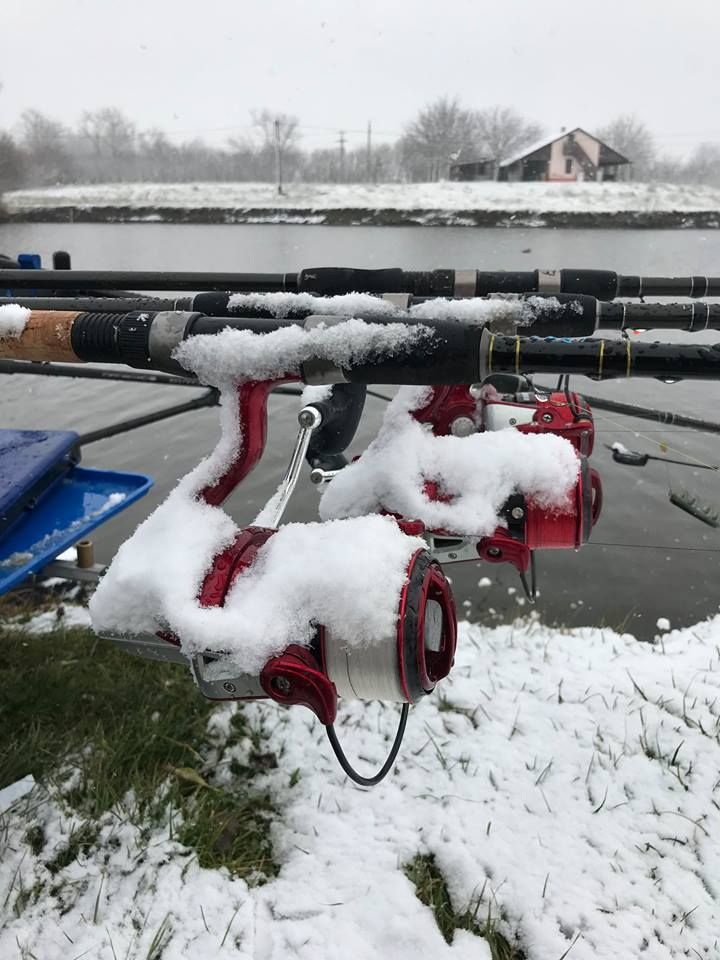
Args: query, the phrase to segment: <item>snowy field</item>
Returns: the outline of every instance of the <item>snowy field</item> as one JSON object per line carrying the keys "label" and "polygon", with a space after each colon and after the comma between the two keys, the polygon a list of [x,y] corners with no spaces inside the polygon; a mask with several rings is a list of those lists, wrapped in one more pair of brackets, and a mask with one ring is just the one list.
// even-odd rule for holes
{"label": "snowy field", "polygon": [[[63,797],[62,778],[39,785],[7,806],[0,820],[0,957],[52,959],[86,956],[102,960],[205,957],[329,960],[341,953],[354,959],[489,958],[489,946],[469,930],[458,930],[450,944],[442,938],[430,909],[421,903],[403,867],[419,856],[430,855],[446,882],[455,913],[474,912],[480,926],[488,921],[528,960],[616,960],[621,957],[718,957],[720,949],[720,772],[720,616],[687,630],[659,634],[654,645],[593,628],[558,633],[532,620],[491,629],[463,623],[455,669],[438,691],[411,711],[407,737],[393,776],[372,791],[357,788],[339,771],[318,723],[302,707],[284,711],[264,702],[243,707],[254,724],[265,729],[279,766],[261,775],[279,810],[271,832],[279,874],[258,887],[218,870],[205,870],[176,839],[178,820],[143,830],[114,808],[100,819],[98,836],[50,878],[45,862],[64,847],[77,824]],[[395,710],[357,704],[342,707],[344,740],[350,753],[374,768],[382,761]],[[246,761],[250,743],[226,745],[235,706],[217,706],[207,726],[213,749],[205,759],[209,789],[225,790],[232,781],[229,760]],[[29,822],[42,824],[47,845],[41,855],[33,855],[26,836]],[[18,917],[10,907],[22,890],[25,904]],[[46,630],[46,619],[29,625]]]}
{"label": "snowy field", "polygon": [[674,184],[614,183],[503,183],[499,182],[365,185],[287,184],[283,197],[278,195],[274,185],[265,183],[214,183],[124,183],[70,186],[10,192],[4,195],[3,202],[12,214],[41,208],[74,207],[79,209],[102,206],[116,207],[197,209],[202,208],[292,210],[368,209],[468,211],[473,210],[549,213],[682,212],[720,212],[720,188]]}

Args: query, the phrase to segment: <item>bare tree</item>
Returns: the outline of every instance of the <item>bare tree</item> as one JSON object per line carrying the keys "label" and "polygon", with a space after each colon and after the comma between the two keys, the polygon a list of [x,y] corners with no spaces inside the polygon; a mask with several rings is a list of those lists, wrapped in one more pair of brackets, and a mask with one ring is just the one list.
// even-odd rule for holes
{"label": "bare tree", "polygon": [[279,143],[283,150],[296,144],[299,135],[298,126],[298,117],[280,112],[274,112],[266,108],[259,110],[251,110],[252,124],[260,131],[263,140],[262,147],[274,147],[276,140],[276,129],[279,129]]}
{"label": "bare tree", "polygon": [[73,178],[74,166],[67,147],[70,134],[62,124],[51,119],[37,110],[27,110],[20,117],[21,140],[30,162],[30,178],[34,183],[47,184],[67,182]]}
{"label": "bare tree", "polygon": [[646,178],[650,175],[656,154],[656,148],[653,136],[643,122],[631,114],[621,114],[610,123],[597,132],[597,136],[610,147],[625,157],[633,164],[632,173],[635,178]]}
{"label": "bare tree", "polygon": [[82,115],[81,131],[90,140],[96,153],[100,154],[104,153],[108,156],[115,158],[125,156],[133,151],[136,134],[134,124],[116,107],[107,107],[94,111],[87,111]]}
{"label": "bare tree", "polygon": [[22,151],[15,143],[12,137],[7,132],[0,132],[0,193],[23,184],[25,172],[25,158]]}
{"label": "bare tree", "polygon": [[261,133],[263,140],[260,151],[265,164],[272,158],[278,193],[283,194],[283,179],[288,173],[287,169],[289,156],[296,143],[298,132],[298,118],[289,114],[273,112],[266,108],[251,111],[253,123]]}
{"label": "bare tree", "polygon": [[477,124],[479,136],[482,142],[484,155],[496,165],[513,154],[519,149],[536,140],[542,135],[542,130],[538,125],[527,120],[514,109],[496,105],[477,112]]}
{"label": "bare tree", "polygon": [[404,169],[411,178],[434,181],[446,176],[451,162],[461,157],[469,157],[478,149],[479,135],[477,117],[472,111],[464,109],[457,98],[443,97],[425,106],[408,126],[400,142]]}
{"label": "bare tree", "polygon": [[707,142],[701,144],[695,149],[686,166],[687,179],[696,183],[715,185],[720,185],[720,146],[714,143]]}
{"label": "bare tree", "polygon": [[686,182],[692,178],[691,172],[688,164],[684,163],[680,158],[671,155],[663,154],[655,157],[648,177],[654,181],[672,183]]}
{"label": "bare tree", "polygon": [[117,107],[106,107],[95,111],[87,111],[83,114],[81,124],[81,133],[91,145],[95,159],[95,175],[110,179],[123,179],[131,177],[133,173],[133,161],[135,157],[136,130],[134,125]]}

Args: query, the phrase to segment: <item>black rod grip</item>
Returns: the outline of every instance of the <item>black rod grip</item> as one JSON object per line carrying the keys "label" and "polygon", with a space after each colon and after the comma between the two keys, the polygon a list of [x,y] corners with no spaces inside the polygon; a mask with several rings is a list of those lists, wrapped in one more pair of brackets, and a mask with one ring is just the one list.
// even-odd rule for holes
{"label": "black rod grip", "polygon": [[597,328],[597,321],[599,310],[598,300],[594,296],[578,294],[561,294],[551,295],[531,295],[535,300],[542,299],[549,301],[545,310],[537,310],[537,314],[532,324],[518,327],[518,335],[525,336],[582,337],[590,336]]}
{"label": "black rod grip", "polygon": [[76,357],[85,362],[99,362],[122,363],[135,367],[152,368],[148,345],[150,329],[155,313],[135,311],[123,313],[87,312],[79,314],[74,321],[71,330],[71,345]]}
{"label": "black rod grip", "polygon": [[475,295],[481,297],[496,293],[534,293],[538,291],[536,271],[513,272],[509,271],[477,271]]}
{"label": "black rod grip", "polygon": [[346,380],[353,383],[373,383],[407,385],[449,385],[474,383],[478,381],[481,327],[467,326],[449,321],[434,321],[430,324],[432,335],[418,340],[412,336],[391,355],[384,354],[373,357],[342,371]]}
{"label": "black rod grip", "polygon": [[298,292],[311,293],[320,296],[333,296],[356,292],[376,293],[397,292],[407,292],[404,285],[405,273],[401,268],[369,269],[320,267],[303,269],[298,275],[297,284]]}
{"label": "black rod grip", "polygon": [[[207,292],[195,295],[192,299],[192,305],[193,309],[213,317],[268,319],[294,320],[299,321],[317,312],[310,307],[301,305],[296,305],[290,300],[283,304],[282,309],[279,305],[265,304],[261,302],[244,304],[234,307],[230,306],[233,294],[216,292]],[[388,305],[388,316],[392,311]]]}
{"label": "black rod grip", "polygon": [[199,314],[186,328],[185,337],[200,335],[214,335],[227,328],[247,331],[260,334],[270,333],[283,327],[299,323],[301,321],[266,317],[218,317]]}
{"label": "black rod grip", "polygon": [[560,278],[561,292],[572,294],[585,294],[593,296],[602,301],[611,301],[618,295],[618,275],[613,271],[604,270],[567,268],[560,270]]}

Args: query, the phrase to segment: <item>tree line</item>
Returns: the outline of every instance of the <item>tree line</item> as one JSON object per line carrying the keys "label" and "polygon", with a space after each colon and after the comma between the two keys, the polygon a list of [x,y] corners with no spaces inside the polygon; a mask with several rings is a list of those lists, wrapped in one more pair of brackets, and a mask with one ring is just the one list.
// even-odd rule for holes
{"label": "tree line", "polygon": [[[424,107],[406,126],[402,135],[393,143],[373,144],[370,138],[361,147],[347,148],[342,134],[336,148],[304,149],[298,118],[266,109],[252,111],[249,134],[229,138],[223,147],[210,146],[198,137],[176,144],[160,129],[141,130],[116,106],[85,112],[75,127],[68,126],[37,110],[24,111],[14,131],[0,131],[0,190],[49,185],[102,182],[277,181],[331,182],[340,183],[416,181],[429,182],[447,178],[452,162],[483,158],[496,164],[543,135],[543,129],[511,108],[496,106],[474,111],[463,106],[457,98],[442,97]],[[720,144],[700,143],[686,161],[660,154],[650,130],[634,116],[622,115],[600,130],[590,131],[633,162],[634,179],[702,183],[720,185]]]}

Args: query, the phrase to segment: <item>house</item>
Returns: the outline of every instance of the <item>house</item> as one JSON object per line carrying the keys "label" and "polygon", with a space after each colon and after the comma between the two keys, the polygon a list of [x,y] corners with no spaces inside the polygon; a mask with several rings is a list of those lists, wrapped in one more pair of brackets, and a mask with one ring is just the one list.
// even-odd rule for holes
{"label": "house", "polygon": [[544,139],[521,149],[495,166],[491,161],[485,158],[470,162],[453,164],[450,169],[450,180],[469,180],[496,179],[504,181],[549,181],[572,182],[584,180],[612,181],[619,179],[622,167],[629,169],[631,161],[597,138],[578,127],[570,131],[562,131],[559,135]]}

